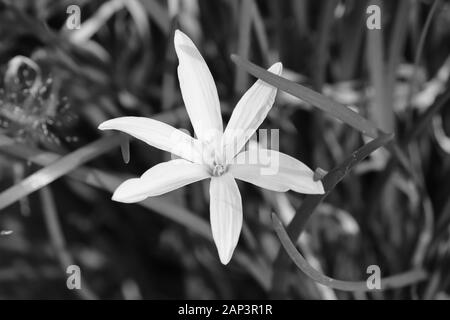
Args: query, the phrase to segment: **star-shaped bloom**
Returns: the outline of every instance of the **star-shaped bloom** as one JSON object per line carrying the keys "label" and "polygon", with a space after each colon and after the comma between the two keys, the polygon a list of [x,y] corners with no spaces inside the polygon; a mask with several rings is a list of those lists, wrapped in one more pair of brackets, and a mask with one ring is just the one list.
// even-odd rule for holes
{"label": "star-shaped bloom", "polygon": [[[261,80],[257,81],[243,96],[237,104],[224,132],[217,90],[211,73],[199,51],[189,37],[177,29],[174,39],[175,48],[179,61],[178,74],[182,96],[190,119],[195,132],[196,138],[160,121],[141,117],[122,117],[106,121],[98,127],[102,130],[119,130],[162,150],[170,152],[180,158],[158,164],[146,171],[141,177],[126,180],[115,190],[112,199],[119,202],[130,203],[142,201],[148,197],[160,195],[201,180],[210,178],[210,219],[213,237],[221,262],[226,265],[230,260],[237,244],[242,226],[243,213],[241,196],[235,178],[277,192],[293,191],[308,194],[319,194],[324,193],[322,182],[313,180],[313,171],[300,161],[278,151],[259,148],[252,148],[245,150],[244,146],[265,119],[274,102],[277,89]],[[278,75],[282,73],[282,63],[276,63],[267,70]]]}

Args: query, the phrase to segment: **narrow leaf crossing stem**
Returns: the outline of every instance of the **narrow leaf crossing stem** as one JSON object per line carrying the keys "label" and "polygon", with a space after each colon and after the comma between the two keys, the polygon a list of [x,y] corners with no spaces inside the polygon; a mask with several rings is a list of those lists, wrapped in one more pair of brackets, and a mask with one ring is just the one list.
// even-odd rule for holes
{"label": "narrow leaf crossing stem", "polygon": [[[370,288],[367,283],[367,281],[344,281],[335,279],[322,274],[313,268],[297,250],[276,214],[272,214],[273,225],[283,247],[289,256],[299,269],[305,273],[311,279],[323,285],[336,289],[344,291],[369,291],[376,290]],[[393,288],[398,288],[410,285],[426,279],[427,275],[425,271],[418,269],[388,277],[381,279],[380,290],[383,290]]]}

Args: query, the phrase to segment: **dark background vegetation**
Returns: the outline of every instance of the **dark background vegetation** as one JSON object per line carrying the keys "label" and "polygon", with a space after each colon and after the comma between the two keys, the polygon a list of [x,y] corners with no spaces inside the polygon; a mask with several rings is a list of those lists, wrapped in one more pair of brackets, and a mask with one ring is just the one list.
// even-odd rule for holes
{"label": "dark background vegetation", "polygon": [[[381,1],[345,0],[307,0],[273,1],[266,0],[92,1],[13,0],[0,2],[0,114],[2,129],[0,136],[0,189],[9,192],[0,196],[0,203],[17,200],[0,211],[0,299],[102,298],[107,299],[223,298],[354,299],[444,299],[450,297],[450,154],[449,74],[450,70],[450,1],[415,0]],[[83,167],[76,164],[78,154],[70,158],[71,172],[49,184],[44,180],[59,168],[50,168],[50,174],[37,176],[43,185],[34,192],[25,192],[31,183],[9,189],[62,155],[69,154],[102,137],[96,126],[104,120],[125,115],[155,117],[178,127],[190,128],[178,85],[172,33],[177,27],[191,36],[206,60],[216,81],[225,122],[239,97],[255,79],[231,62],[231,52],[264,67],[281,60],[285,68],[283,76],[324,94],[352,108],[387,132],[396,132],[396,140],[412,170],[406,173],[388,151],[381,148],[355,167],[314,212],[298,245],[310,264],[327,275],[343,280],[365,280],[367,265],[378,264],[384,277],[415,268],[425,268],[426,280],[403,288],[373,293],[347,293],[319,286],[289,263],[275,263],[280,244],[272,228],[270,214],[275,211],[286,223],[305,197],[294,193],[274,194],[240,182],[244,208],[244,229],[234,257],[228,266],[221,265],[209,234],[207,186],[201,182],[140,204],[122,204],[111,201],[111,191],[129,175],[139,175],[154,164],[168,159],[169,155],[135,140],[130,144],[130,162],[124,165],[117,138],[106,138],[94,146],[99,153]],[[360,133],[298,99],[281,92],[263,128],[280,128],[280,149],[312,166],[329,171],[367,141]],[[37,96],[28,97],[37,72],[21,65],[15,82],[8,78],[8,63],[16,56],[26,56],[37,64],[43,80],[52,79]],[[69,263],[81,266],[83,291],[67,290],[65,268]],[[381,5],[382,30],[368,31],[366,7],[371,4]],[[68,5],[80,5],[82,25],[81,30],[68,30],[65,24]]]}

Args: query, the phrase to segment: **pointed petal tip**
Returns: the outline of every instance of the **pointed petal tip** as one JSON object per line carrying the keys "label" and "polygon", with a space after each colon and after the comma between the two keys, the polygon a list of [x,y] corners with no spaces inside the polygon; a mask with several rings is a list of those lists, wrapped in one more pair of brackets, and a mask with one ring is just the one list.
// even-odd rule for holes
{"label": "pointed petal tip", "polygon": [[321,181],[315,181],[311,179],[310,183],[309,181],[306,187],[306,185],[299,186],[297,189],[297,186],[291,187],[292,191],[304,194],[319,195],[324,194],[325,190]]}
{"label": "pointed petal tip", "polygon": [[118,123],[116,121],[122,118],[112,118],[114,119],[110,119],[103,122],[98,125],[98,129],[101,130],[115,130],[116,128],[116,126],[114,126]]}
{"label": "pointed petal tip", "polygon": [[235,246],[231,248],[227,246],[220,246],[215,240],[217,251],[219,256],[220,262],[224,265],[228,265],[232,258],[237,245],[237,242]]}
{"label": "pointed petal tip", "polygon": [[134,197],[126,195],[120,193],[114,192],[114,193],[111,198],[111,200],[122,203],[126,203],[128,204],[132,203],[136,203],[144,200],[148,197],[144,196],[138,197]]}
{"label": "pointed petal tip", "polygon": [[127,197],[125,196],[124,195],[121,189],[119,189],[120,187],[116,189],[111,198],[111,200],[118,202],[125,203],[129,203],[129,201],[127,201]]}
{"label": "pointed petal tip", "polygon": [[105,124],[109,121],[105,121],[101,123],[100,123],[97,128],[100,130],[107,130],[108,128],[107,129],[107,124]]}
{"label": "pointed petal tip", "polygon": [[[324,194],[325,192],[322,182],[320,180],[316,181],[314,179],[309,185],[308,192],[301,192],[299,193],[310,194],[316,194],[321,195],[319,194]],[[294,189],[293,191],[295,191]]]}
{"label": "pointed petal tip", "polygon": [[179,29],[176,29],[174,33],[174,37],[176,37],[180,39],[184,37],[188,37],[184,32]]}
{"label": "pointed petal tip", "polygon": [[273,64],[268,70],[273,73],[279,75],[281,75],[283,67],[282,63],[281,62],[277,62]]}
{"label": "pointed petal tip", "polygon": [[118,198],[116,194],[116,193],[115,191],[111,197],[111,200],[118,202],[121,202]]}
{"label": "pointed petal tip", "polygon": [[213,238],[219,257],[220,261],[223,265],[227,265],[230,261],[237,246],[242,228],[242,202],[237,184],[232,175],[227,173],[220,177],[212,177],[210,185],[210,220]]}
{"label": "pointed petal tip", "polygon": [[140,181],[140,178],[134,178],[123,181],[117,188],[116,188],[111,198],[114,201],[124,203],[133,203],[141,201],[145,199],[146,197],[147,196],[143,195],[136,196],[137,183],[141,182]]}
{"label": "pointed petal tip", "polygon": [[321,181],[317,181],[317,188],[318,194],[324,194],[325,192],[323,185],[323,184]]}
{"label": "pointed petal tip", "polygon": [[223,247],[221,248],[217,247],[219,257],[220,261],[223,265],[227,265],[231,261],[235,248],[229,248]]}
{"label": "pointed petal tip", "polygon": [[190,44],[192,41],[185,33],[178,29],[176,29],[174,35],[174,39],[175,47],[176,47],[183,44],[186,45],[186,44]]}
{"label": "pointed petal tip", "polygon": [[226,264],[227,266],[230,261],[232,256],[233,255],[226,255],[226,256],[219,254],[219,258],[221,263],[225,266]]}
{"label": "pointed petal tip", "polygon": [[181,30],[177,29],[176,29],[174,33],[174,39],[176,40],[178,38],[182,37],[183,33],[184,34]]}
{"label": "pointed petal tip", "polygon": [[124,202],[122,198],[121,200],[121,197],[116,193],[118,192],[114,192],[112,196],[111,195],[111,200],[113,201],[120,202]]}

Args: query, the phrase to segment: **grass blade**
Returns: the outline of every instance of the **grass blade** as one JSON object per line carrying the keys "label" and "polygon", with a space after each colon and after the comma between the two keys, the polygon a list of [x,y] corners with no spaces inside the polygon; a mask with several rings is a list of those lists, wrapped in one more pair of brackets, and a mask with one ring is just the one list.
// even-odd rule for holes
{"label": "grass blade", "polygon": [[153,0],[140,0],[141,4],[146,10],[151,19],[159,28],[167,36],[170,32],[171,25],[170,18],[168,10],[157,1]]}
{"label": "grass blade", "polygon": [[119,134],[102,138],[75,151],[50,164],[44,168],[32,174],[19,183],[2,192],[0,195],[0,210],[10,205],[33,192],[38,190],[85,163],[120,145],[120,136]]}
{"label": "grass blade", "polygon": [[[136,204],[155,212],[162,216],[183,226],[189,230],[212,242],[212,236],[209,223],[197,215],[186,209],[159,197],[155,197],[140,202]],[[126,179],[132,176],[119,176],[100,170],[79,166],[72,171],[67,173],[67,176],[73,179],[97,188],[105,190],[111,193]],[[0,136],[0,150],[9,155],[43,166],[48,166],[62,158],[58,155],[53,153],[31,148],[18,144],[13,140],[4,136]],[[271,275],[269,268],[264,264],[255,261],[241,250],[237,249],[234,254],[234,260],[242,266],[264,289],[269,290]],[[113,136],[109,136],[103,139],[112,139]],[[166,118],[164,116],[157,118]]]}
{"label": "grass blade", "polygon": [[355,78],[359,60],[359,56],[361,52],[363,36],[365,32],[364,26],[366,22],[366,16],[367,1],[363,0],[355,1],[354,0],[353,7],[348,14],[346,13],[342,19],[343,36],[341,40],[340,49],[342,53],[340,59],[340,73],[335,75],[341,79],[347,81]]}
{"label": "grass blade", "polygon": [[[292,241],[296,241],[303,230],[309,218],[316,208],[320,203],[348,173],[351,169],[374,151],[390,142],[393,138],[393,134],[384,134],[377,138],[366,144],[351,154],[344,162],[327,173],[322,180],[323,186],[324,184],[325,193],[321,195],[310,195],[305,198],[301,206],[297,209],[294,217],[291,221],[287,228],[287,233]],[[274,294],[278,294],[282,291],[285,284],[285,280],[283,270],[285,269],[285,265],[289,262],[288,256],[282,251],[280,251],[275,261],[274,268],[275,269],[272,282],[273,287],[272,289]]]}
{"label": "grass blade", "polygon": [[261,79],[270,84],[296,97],[305,101],[330,114],[334,117],[340,120],[361,132],[369,137],[376,138],[379,134],[377,127],[371,122],[347,107],[334,101],[319,93],[269,72],[258,66],[236,55],[232,55],[231,58],[233,62],[254,76]]}
{"label": "grass blade", "polygon": [[[185,226],[196,233],[207,238],[212,237],[209,228],[209,224],[199,217],[184,209],[165,201],[160,198],[153,198],[151,201],[149,200],[137,203]],[[53,153],[31,148],[15,143],[15,141],[2,135],[0,138],[0,150],[5,153],[10,155],[36,164],[47,168],[54,163],[56,163],[62,159],[59,155]],[[132,176],[119,176],[97,169],[91,169],[83,166],[79,166],[74,170],[66,173],[70,178],[87,184],[94,187],[105,190],[112,193],[123,181]],[[103,139],[111,139],[119,135],[109,136]]]}
{"label": "grass blade", "polygon": [[[42,209],[46,226],[49,234],[51,243],[61,266],[64,276],[66,276],[66,271],[68,266],[75,264],[74,260],[67,247],[66,242],[59,220],[55,200],[52,192],[49,187],[45,187],[39,190],[41,198]],[[98,298],[87,283],[84,283],[82,289],[75,292],[80,298],[87,300],[97,300]]]}
{"label": "grass blade", "polygon": [[[394,132],[394,114],[390,100],[387,94],[387,70],[384,57],[384,48],[383,29],[375,29],[373,30],[368,30],[366,38],[366,54],[368,66],[368,69],[373,90],[373,97],[369,112],[370,118],[377,126],[379,128],[387,132]],[[381,0],[377,0],[372,2],[377,6],[381,6]]]}
{"label": "grass blade", "polygon": [[385,134],[371,141],[354,152],[342,163],[326,174],[322,180],[325,191],[325,193],[321,195],[311,195],[306,197],[301,207],[297,211],[288,228],[288,232],[292,239],[295,239],[299,237],[309,216],[313,213],[315,209],[322,200],[325,199],[334,188],[352,169],[356,165],[377,149],[384,146],[392,140],[394,136],[393,134]]}
{"label": "grass blade", "polygon": [[440,0],[434,0],[433,4],[429,12],[427,17],[423,28],[421,32],[419,42],[415,53],[414,60],[414,65],[413,74],[410,79],[409,87],[410,87],[408,95],[408,105],[411,105],[412,98],[414,94],[416,89],[416,85],[418,68],[422,54],[425,44],[426,37],[428,33],[431,23],[433,17],[440,3]]}
{"label": "grass blade", "polygon": [[325,81],[326,70],[329,57],[330,30],[333,25],[334,21],[334,13],[338,0],[329,0],[324,2],[323,3],[323,8],[321,12],[320,16],[317,40],[318,43],[316,51],[316,69],[314,73],[314,88],[320,91]]}
{"label": "grass blade", "polygon": [[259,9],[257,5],[254,5],[253,16],[252,21],[253,19],[253,25],[257,42],[258,42],[262,57],[266,64],[270,63],[269,41],[267,36],[265,27],[264,22]]}
{"label": "grass blade", "polygon": [[[248,58],[250,53],[251,35],[252,18],[254,9],[254,5],[253,0],[248,0],[246,1],[242,1],[240,7],[239,33],[238,46],[238,51],[239,55],[243,57]],[[242,69],[238,68],[236,71],[235,80],[235,92],[239,94],[243,94],[248,84],[248,74]]]}
{"label": "grass blade", "polygon": [[[300,270],[304,272],[308,277],[317,282],[328,287],[344,291],[371,291],[375,289],[368,288],[366,281],[347,281],[337,280],[322,274],[313,268],[297,250],[287,233],[278,217],[273,212],[272,216],[273,226],[280,240],[284,249]],[[399,274],[381,279],[381,290],[404,287],[426,279],[427,275],[424,270],[418,269]]]}
{"label": "grass blade", "polygon": [[84,43],[93,37],[107,22],[113,15],[124,7],[124,2],[120,0],[110,0],[110,1],[103,3],[100,7],[90,18],[83,22],[82,26],[69,34],[69,40],[75,43],[80,44]]}
{"label": "grass blade", "polygon": [[[409,129],[405,135],[399,139],[399,146],[393,146],[392,149],[396,154],[398,159],[399,159],[403,162],[407,161],[405,157],[407,157],[401,148],[405,148],[412,143],[419,137],[430,124],[434,116],[439,112],[446,106],[450,100],[450,90],[446,90],[436,98],[435,102],[422,114],[413,127]],[[418,181],[414,170],[409,168],[402,163],[403,167],[407,168],[407,172],[414,180],[416,184],[420,185],[420,181]],[[386,165],[389,167],[393,165],[393,159]],[[386,180],[388,177],[386,175]]]}

